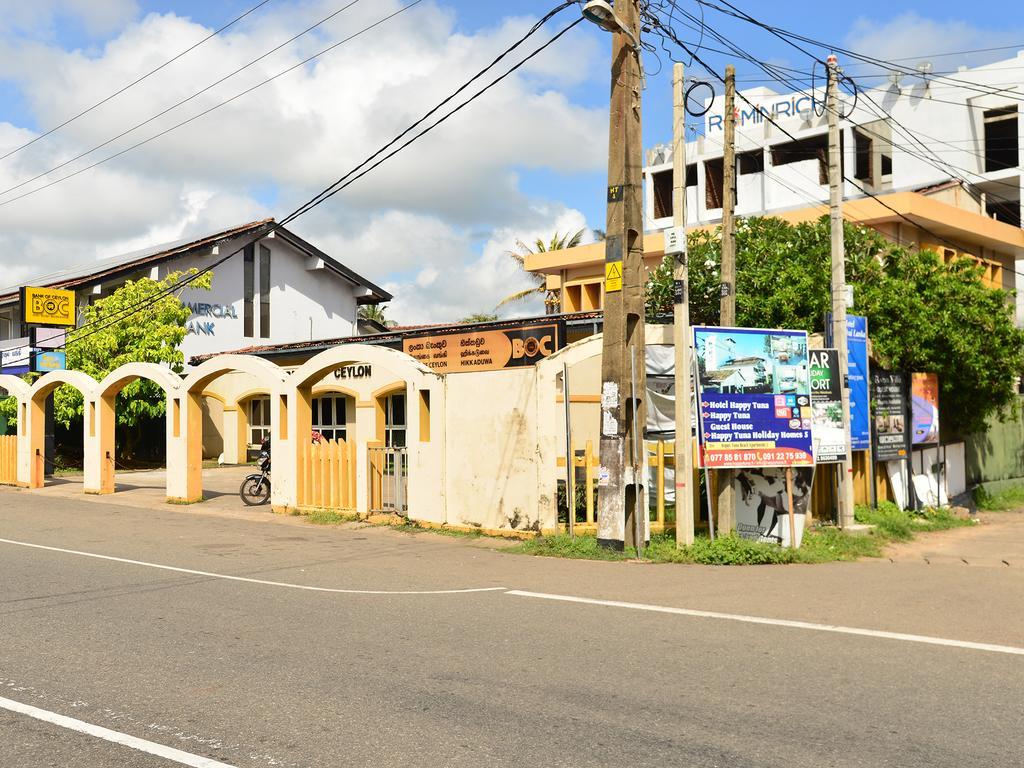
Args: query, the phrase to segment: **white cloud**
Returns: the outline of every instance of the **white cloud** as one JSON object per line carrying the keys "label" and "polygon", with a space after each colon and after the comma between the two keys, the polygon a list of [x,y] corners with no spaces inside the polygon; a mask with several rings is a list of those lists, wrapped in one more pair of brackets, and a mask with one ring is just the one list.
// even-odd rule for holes
{"label": "white cloud", "polygon": [[889,61],[899,60],[902,66],[915,66],[914,58],[932,60],[936,70],[954,69],[960,64],[975,66],[1014,56],[1016,51],[1008,50],[948,56],[935,56],[956,51],[966,51],[1018,44],[1024,35],[1024,26],[1020,23],[988,27],[983,27],[961,19],[929,19],[912,11],[902,13],[888,20],[859,18],[852,25],[846,39],[847,47],[854,51]]}
{"label": "white cloud", "polygon": [[72,20],[83,25],[92,34],[102,34],[114,30],[137,12],[137,3],[133,0],[31,0],[31,2],[9,2],[3,4],[3,12],[0,16],[0,29],[9,28],[26,31],[37,31],[41,28],[49,27],[61,18]]}
{"label": "white cloud", "polygon": [[[290,210],[370,154],[484,65],[534,22],[524,18],[497,20],[494,27],[471,35],[459,32],[452,10],[427,2],[189,125],[91,171],[5,206],[14,193],[0,196],[0,270],[15,281],[36,273]],[[519,237],[550,236],[552,229],[585,226],[582,215],[552,201],[534,199],[520,190],[516,168],[541,169],[567,174],[603,169],[607,143],[607,114],[575,103],[562,90],[584,83],[600,53],[593,37],[574,31],[436,130],[292,226],[296,230],[375,282],[392,284],[400,292],[390,314],[400,321],[443,320],[492,308],[502,296],[529,283],[503,252]],[[327,0],[275,4],[63,130],[0,162],[0,191],[44,171],[182,99],[281,42],[338,7]],[[174,14],[152,14],[127,25],[98,51],[84,52],[0,32],[0,78],[16,83],[37,125],[54,126],[208,34],[210,30]],[[377,0],[352,7],[317,31],[170,114],[48,177],[47,181],[115,152],[229,97],[399,8],[398,0]],[[34,136],[24,126],[0,122],[0,155]],[[128,18],[130,2],[96,3],[96,17]],[[50,16],[85,8],[86,0],[49,1]],[[272,212],[263,201],[275,199]]]}

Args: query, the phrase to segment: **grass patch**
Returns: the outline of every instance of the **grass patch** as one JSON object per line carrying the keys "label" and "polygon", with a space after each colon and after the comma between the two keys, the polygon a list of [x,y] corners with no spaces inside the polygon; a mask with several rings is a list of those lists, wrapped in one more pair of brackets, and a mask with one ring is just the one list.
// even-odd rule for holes
{"label": "grass patch", "polygon": [[979,486],[974,492],[973,497],[978,508],[985,511],[1009,511],[1024,508],[1024,485],[1012,485],[993,494],[986,490],[984,486]]}
{"label": "grass patch", "polygon": [[[931,510],[918,514],[899,510],[893,503],[882,503],[876,511],[864,506],[857,509],[856,521],[876,526],[868,533],[848,533],[833,526],[816,527],[805,531],[800,549],[793,550],[776,545],[743,539],[734,534],[717,537],[714,541],[699,535],[691,546],[678,548],[672,535],[654,535],[644,553],[644,559],[653,563],[690,563],[712,565],[755,565],[849,561],[865,557],[879,557],[887,543],[912,539],[918,533],[972,525],[972,521],[959,518],[944,510]],[[635,550],[616,551],[600,546],[593,535],[584,535],[570,538],[566,533],[529,540],[507,550],[514,553],[563,558],[615,561],[635,558]]]}
{"label": "grass patch", "polygon": [[319,525],[328,525],[352,522],[359,520],[359,516],[354,513],[349,513],[339,512],[335,510],[321,509],[317,509],[304,513],[300,512],[299,514],[305,517],[308,522]]}

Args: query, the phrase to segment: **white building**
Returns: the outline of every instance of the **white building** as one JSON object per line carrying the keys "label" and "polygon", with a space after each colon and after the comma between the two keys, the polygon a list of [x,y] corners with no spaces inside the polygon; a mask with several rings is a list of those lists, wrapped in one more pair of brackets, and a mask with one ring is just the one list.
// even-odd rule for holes
{"label": "white building", "polygon": [[[358,305],[387,302],[391,295],[284,227],[271,231],[271,218],[188,239],[73,267],[26,283],[30,285],[75,290],[79,309],[109,294],[128,281],[145,277],[161,279],[173,272],[208,268],[238,249],[242,250],[212,269],[212,290],[184,288],[180,297],[192,311],[182,349],[186,362],[193,357],[259,344],[287,343],[313,339],[356,335]],[[17,285],[0,290],[0,342],[26,336],[21,323]]]}
{"label": "white building", "polygon": [[[842,92],[840,105],[844,174],[852,180],[844,183],[844,199],[927,188],[956,178],[966,183],[978,212],[1017,227],[1021,224],[1021,191],[1024,186],[1024,120],[1019,118],[1024,98],[1024,50],[1012,59],[948,74],[893,76],[881,86],[864,88],[856,97]],[[824,91],[783,94],[763,87],[740,91],[736,98],[737,216],[771,213],[828,202],[827,161],[827,115],[824,109]],[[713,223],[721,219],[724,95],[705,100],[704,135],[687,142],[687,220],[690,225]],[[670,143],[649,150],[645,172],[645,230],[650,231],[671,227],[672,161]]]}

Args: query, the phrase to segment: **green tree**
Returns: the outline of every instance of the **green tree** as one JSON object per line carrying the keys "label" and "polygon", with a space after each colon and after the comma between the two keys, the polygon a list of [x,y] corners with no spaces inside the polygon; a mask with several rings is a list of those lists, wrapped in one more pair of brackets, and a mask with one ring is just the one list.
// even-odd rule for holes
{"label": "green tree", "polygon": [[[179,347],[184,338],[190,311],[179,299],[180,290],[172,290],[182,279],[197,274],[196,270],[169,273],[163,280],[141,279],[127,282],[109,295],[84,308],[80,327],[68,334],[66,353],[68,369],[83,371],[98,381],[115,369],[128,362],[148,362],[168,365],[175,373],[184,370],[184,356]],[[145,380],[138,380],[127,385],[118,396],[117,419],[127,438],[125,453],[131,455],[140,436],[139,430],[146,421],[164,416],[166,403],[163,391],[157,385]],[[54,420],[66,428],[82,417],[84,405],[81,394],[74,388],[63,386],[54,391]],[[189,288],[209,289],[213,274],[208,272],[190,281]],[[16,413],[16,403],[9,397],[0,407],[11,421]]]}
{"label": "green tree", "polygon": [[491,313],[474,313],[463,318],[458,322],[461,324],[479,323],[490,322],[498,320],[498,315]]}
{"label": "green tree", "polygon": [[536,239],[532,247],[520,240],[516,240],[516,248],[506,253],[521,267],[534,285],[529,288],[516,292],[505,297],[498,303],[497,307],[523,300],[537,294],[543,296],[546,291],[546,274],[525,272],[525,263],[526,257],[532,254],[572,248],[579,245],[586,230],[581,229],[574,233],[559,234],[557,230],[547,242],[540,238]]}
{"label": "green tree", "polygon": [[[964,259],[947,265],[934,253],[893,245],[874,229],[846,223],[847,281],[854,286],[857,314],[867,316],[874,357],[887,368],[938,373],[940,379],[943,419],[954,431],[963,433],[982,430],[987,418],[1012,412],[1017,403],[1014,381],[1024,370],[1024,333],[1015,327],[1013,305],[1007,292],[984,286],[980,269]],[[830,309],[830,230],[827,216],[817,221],[793,225],[776,218],[746,218],[737,224],[737,316],[739,326],[823,331],[825,313]],[[696,231],[689,234],[689,279],[692,323],[717,325],[719,312],[720,231]],[[652,321],[670,322],[673,304],[672,263],[668,258],[650,276],[647,287],[647,318]]]}

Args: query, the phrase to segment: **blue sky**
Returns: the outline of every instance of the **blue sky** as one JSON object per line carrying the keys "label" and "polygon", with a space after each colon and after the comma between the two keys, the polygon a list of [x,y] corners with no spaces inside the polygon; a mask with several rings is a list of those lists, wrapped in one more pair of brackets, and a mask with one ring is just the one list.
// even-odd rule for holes
{"label": "blue sky", "polygon": [[[101,168],[20,201],[0,208],[0,272],[6,267],[14,283],[36,265],[55,268],[193,231],[231,217],[279,215],[340,173],[423,107],[493,55],[552,5],[554,0],[427,0],[402,18],[367,34],[360,60],[356,43],[190,127]],[[581,25],[496,92],[438,130],[438,134],[295,226],[377,281],[403,293],[395,308],[407,322],[450,318],[464,312],[487,311],[503,292],[524,284],[522,277],[508,270],[503,250],[557,227],[603,227],[610,36],[591,25]],[[0,149],[11,148],[176,52],[254,4],[253,0],[38,0],[11,9],[0,20]],[[936,54],[995,46],[1024,46],[1024,21],[1017,3],[883,2],[869,0],[850,6],[795,2],[757,3],[739,6],[775,25],[884,58],[932,59],[937,70],[1012,57],[1016,50],[944,57]],[[230,63],[249,58],[342,4],[342,0],[273,0],[223,37],[92,116],[0,164],[0,190],[48,168],[166,104],[170,94],[188,94]],[[704,22],[761,59],[808,72],[811,59],[760,29],[705,8]],[[670,139],[670,59],[645,53],[644,146]],[[398,0],[365,0],[334,22],[266,64],[266,74],[357,26],[357,21],[398,6]],[[717,70],[736,62],[740,88],[766,84],[762,71],[706,48],[700,54]],[[864,67],[849,66],[848,71],[873,85]],[[559,16],[553,30],[576,16],[572,7]],[[689,43],[701,39],[697,31],[679,28]],[[701,7],[690,1],[680,7],[699,16]],[[694,64],[687,75],[705,77]],[[412,243],[396,241],[415,232]]]}

